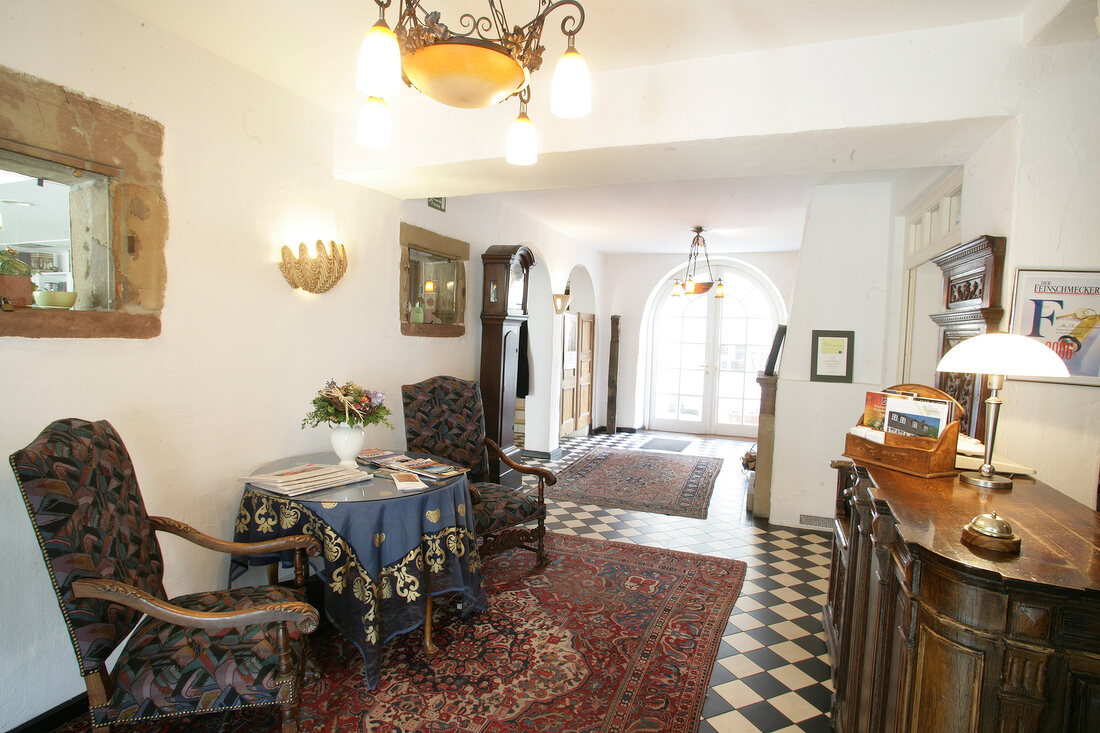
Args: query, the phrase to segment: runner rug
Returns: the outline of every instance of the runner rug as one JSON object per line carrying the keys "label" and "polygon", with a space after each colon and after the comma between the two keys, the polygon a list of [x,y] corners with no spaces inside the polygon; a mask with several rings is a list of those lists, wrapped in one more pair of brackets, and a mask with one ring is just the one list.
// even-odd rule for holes
{"label": "runner rug", "polygon": [[722,465],[722,458],[689,456],[664,453],[596,448],[556,474],[559,482],[545,490],[548,496],[556,500],[695,518],[706,518],[715,481]]}
{"label": "runner rug", "polygon": [[[360,654],[334,631],[320,631],[311,636],[322,677],[304,688],[301,731],[380,733],[567,731],[574,733],[691,733],[698,730],[700,713],[721,638],[745,577],[746,565],[740,561],[566,535],[547,534],[550,566],[538,569],[531,552],[518,550],[485,559],[484,575],[490,608],[463,620],[446,596],[438,601],[434,637],[442,653],[429,662],[420,651],[420,631],[399,637],[385,646],[381,684],[372,692],[366,688]],[[279,729],[274,708],[233,712],[223,729],[232,733]],[[142,732],[217,731],[222,716],[211,715],[147,725]],[[86,717],[60,730],[88,730]]]}

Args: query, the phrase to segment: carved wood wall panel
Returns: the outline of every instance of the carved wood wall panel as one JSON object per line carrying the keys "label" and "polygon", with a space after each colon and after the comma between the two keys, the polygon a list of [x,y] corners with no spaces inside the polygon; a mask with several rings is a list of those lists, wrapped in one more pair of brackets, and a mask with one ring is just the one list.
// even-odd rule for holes
{"label": "carved wood wall panel", "polygon": [[[1003,237],[983,236],[947,250],[933,259],[944,275],[943,312],[931,315],[931,319],[941,328],[940,357],[960,341],[975,335],[998,330],[1004,313],[1001,303],[1005,241]],[[938,373],[936,386],[956,399],[965,408],[960,427],[962,432],[980,438],[984,435],[984,401],[990,394],[984,380],[970,374]]]}

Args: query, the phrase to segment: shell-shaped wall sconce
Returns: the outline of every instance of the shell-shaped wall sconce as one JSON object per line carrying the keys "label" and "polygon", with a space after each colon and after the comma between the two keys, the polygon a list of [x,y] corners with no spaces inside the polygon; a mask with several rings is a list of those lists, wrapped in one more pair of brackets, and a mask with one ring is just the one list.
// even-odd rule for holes
{"label": "shell-shaped wall sconce", "polygon": [[347,263],[344,245],[339,245],[334,242],[329,242],[329,251],[326,251],[323,241],[318,240],[316,244],[316,256],[310,257],[306,243],[300,243],[299,256],[295,258],[291,249],[284,245],[281,252],[280,270],[290,285],[313,293],[323,293],[332,288],[341,278],[346,270]]}

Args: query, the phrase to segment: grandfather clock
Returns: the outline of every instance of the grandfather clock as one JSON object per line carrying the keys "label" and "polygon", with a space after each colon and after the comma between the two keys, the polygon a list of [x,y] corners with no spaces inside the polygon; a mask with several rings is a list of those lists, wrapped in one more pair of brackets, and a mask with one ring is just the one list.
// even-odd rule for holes
{"label": "grandfather clock", "polygon": [[[527,355],[521,353],[521,329],[527,320],[528,273],[535,260],[531,250],[523,245],[513,246],[496,245],[488,248],[482,255],[484,271],[482,309],[482,343],[480,383],[484,404],[488,437],[495,441],[510,459],[517,460],[521,451],[514,443],[515,406],[520,362]],[[522,477],[497,459],[490,462],[491,480],[504,485],[519,486]]]}

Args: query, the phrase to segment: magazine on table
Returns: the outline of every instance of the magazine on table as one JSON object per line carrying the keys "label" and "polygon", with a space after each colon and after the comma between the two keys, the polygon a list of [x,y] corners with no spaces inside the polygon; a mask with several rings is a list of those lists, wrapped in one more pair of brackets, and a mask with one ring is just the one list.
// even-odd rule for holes
{"label": "magazine on table", "polygon": [[933,438],[938,438],[945,427],[950,423],[954,404],[947,400],[919,397],[899,397],[891,396],[886,399],[885,432],[897,434]]}
{"label": "magazine on table", "polygon": [[390,475],[398,491],[413,491],[427,488],[427,485],[421,481],[418,475],[410,472],[395,472]]}
{"label": "magazine on table", "polygon": [[376,466],[402,472],[409,472],[430,478],[439,479],[448,478],[465,473],[468,469],[439,462],[430,458],[417,457],[409,456],[403,453],[397,453],[368,449],[360,453],[358,460],[361,464],[372,464]]}
{"label": "magazine on table", "polygon": [[314,464],[303,464],[275,472],[244,477],[241,480],[264,489],[290,496],[356,483],[372,479],[372,474],[355,469],[336,465]]}

